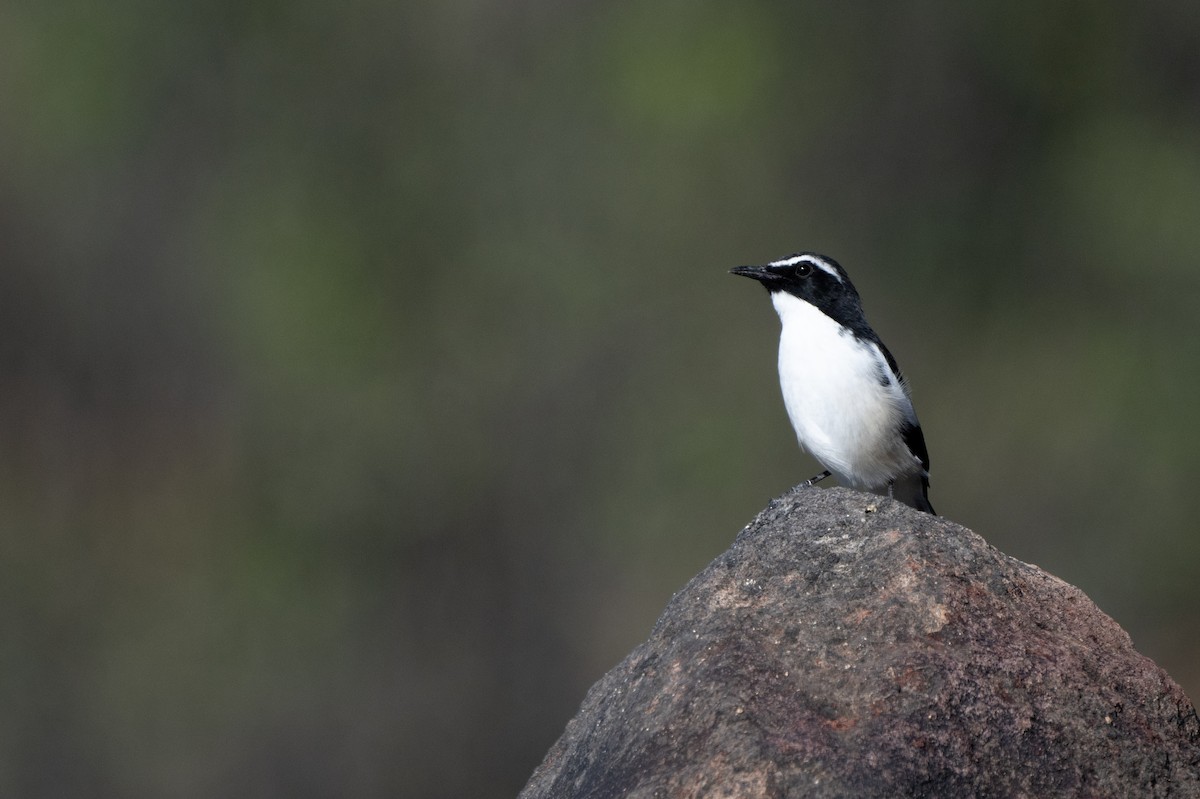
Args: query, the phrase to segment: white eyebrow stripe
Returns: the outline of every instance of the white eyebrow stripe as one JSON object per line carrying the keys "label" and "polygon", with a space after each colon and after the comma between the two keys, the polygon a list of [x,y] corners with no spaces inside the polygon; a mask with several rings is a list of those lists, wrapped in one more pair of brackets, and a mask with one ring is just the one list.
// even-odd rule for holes
{"label": "white eyebrow stripe", "polygon": [[781,267],[794,265],[802,261],[809,260],[809,256],[803,255],[793,256],[793,257],[769,263],[768,266]]}
{"label": "white eyebrow stripe", "polygon": [[780,267],[785,266],[792,266],[801,262],[807,262],[820,269],[835,278],[840,283],[844,283],[841,275],[831,266],[822,259],[813,255],[803,254],[769,263],[768,266]]}

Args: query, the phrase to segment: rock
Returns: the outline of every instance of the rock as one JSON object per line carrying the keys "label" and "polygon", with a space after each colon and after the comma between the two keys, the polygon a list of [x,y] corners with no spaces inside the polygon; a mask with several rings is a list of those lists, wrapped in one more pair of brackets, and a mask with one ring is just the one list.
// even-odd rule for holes
{"label": "rock", "polygon": [[721,555],[670,601],[648,640],[599,681],[521,793],[522,799],[725,797],[1200,797],[1200,721],[1191,702],[1164,671],[1135,651],[1127,634],[1075,587],[999,552],[970,530],[886,499],[842,489],[797,488],[770,504]]}

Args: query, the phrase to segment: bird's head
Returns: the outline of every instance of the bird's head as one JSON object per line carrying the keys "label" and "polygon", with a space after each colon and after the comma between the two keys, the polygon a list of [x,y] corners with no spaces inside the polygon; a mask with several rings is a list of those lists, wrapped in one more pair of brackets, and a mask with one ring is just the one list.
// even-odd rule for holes
{"label": "bird's head", "polygon": [[808,303],[840,322],[846,323],[862,316],[859,296],[844,269],[832,258],[812,252],[800,252],[762,266],[739,266],[729,270],[733,274],[756,279],[772,294],[784,292]]}

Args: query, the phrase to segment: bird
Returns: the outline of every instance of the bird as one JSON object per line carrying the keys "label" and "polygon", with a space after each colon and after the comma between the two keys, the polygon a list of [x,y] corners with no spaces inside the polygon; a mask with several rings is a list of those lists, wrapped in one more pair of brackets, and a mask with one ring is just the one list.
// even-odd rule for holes
{"label": "bird", "polygon": [[813,455],[826,471],[803,484],[812,486],[832,474],[844,485],[887,495],[925,513],[936,514],[928,498],[930,461],[922,429],[914,409],[909,388],[893,356],[866,320],[859,295],[843,267],[831,257],[806,250],[760,266],[738,266],[729,271],[762,283],[782,323],[777,366],[785,407],[801,448]]}

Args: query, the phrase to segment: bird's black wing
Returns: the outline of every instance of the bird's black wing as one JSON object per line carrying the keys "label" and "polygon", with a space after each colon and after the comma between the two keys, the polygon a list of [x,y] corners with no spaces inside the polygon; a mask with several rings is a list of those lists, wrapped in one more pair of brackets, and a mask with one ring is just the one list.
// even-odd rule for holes
{"label": "bird's black wing", "polygon": [[918,422],[906,422],[900,431],[906,445],[912,454],[920,460],[925,473],[924,483],[928,486],[928,474],[930,466],[930,461],[922,430]]}
{"label": "bird's black wing", "polygon": [[[921,491],[915,505],[919,509],[927,512],[936,515],[928,500],[930,460],[922,429],[913,411],[913,417],[906,421],[901,430],[902,439],[909,450],[920,462],[922,466],[922,472],[920,476]],[[897,380],[903,385],[904,381],[903,376],[895,359],[887,348],[879,340],[878,345]]]}
{"label": "bird's black wing", "polygon": [[[875,345],[882,355],[886,362],[888,368],[896,381],[902,384],[904,383],[903,375],[894,357],[875,332],[868,327],[865,330],[856,332],[855,335]],[[888,375],[882,376],[884,385],[889,384]]]}

